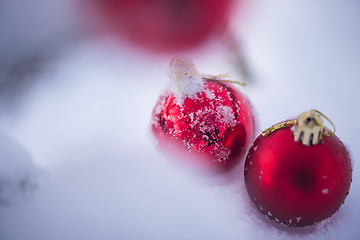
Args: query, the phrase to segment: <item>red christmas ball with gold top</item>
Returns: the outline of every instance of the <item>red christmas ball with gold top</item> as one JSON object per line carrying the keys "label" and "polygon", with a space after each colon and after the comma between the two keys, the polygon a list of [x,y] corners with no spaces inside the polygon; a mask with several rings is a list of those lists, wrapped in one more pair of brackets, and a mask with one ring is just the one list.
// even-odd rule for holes
{"label": "red christmas ball with gold top", "polygon": [[247,191],[253,203],[265,216],[274,221],[288,226],[299,227],[312,225],[330,217],[340,208],[349,192],[352,179],[352,168],[350,156],[345,146],[335,134],[323,125],[322,114],[318,111],[312,110],[302,114],[295,120],[286,121],[275,125],[264,132],[257,138],[251,147],[246,159],[244,174]]}
{"label": "red christmas ball with gold top", "polygon": [[226,30],[230,19],[231,11],[239,1],[229,0],[142,0],[90,0],[96,14],[91,15],[99,18],[101,25],[120,37],[137,46],[157,52],[176,52],[190,49],[202,44],[212,37]]}
{"label": "red christmas ball with gold top", "polygon": [[225,80],[218,76],[203,76],[199,74],[192,62],[187,59],[181,58],[174,58],[170,65],[170,78],[172,83],[160,97],[155,106],[152,117],[152,132],[158,141],[160,149],[183,162],[189,163],[193,166],[199,167],[203,169],[221,171],[230,169],[244,157],[246,151],[252,141],[254,129],[254,121],[251,107],[247,99],[234,85],[233,81]]}

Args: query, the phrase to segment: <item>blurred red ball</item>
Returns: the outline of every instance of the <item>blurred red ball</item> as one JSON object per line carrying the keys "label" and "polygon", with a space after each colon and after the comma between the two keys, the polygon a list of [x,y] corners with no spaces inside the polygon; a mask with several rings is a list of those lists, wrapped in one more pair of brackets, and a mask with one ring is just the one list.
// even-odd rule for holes
{"label": "blurred red ball", "polygon": [[348,193],[351,184],[352,172],[351,160],[348,151],[338,137],[334,135],[329,137],[324,136],[324,142],[316,145],[307,146],[295,141],[290,127],[278,130],[265,137],[261,135],[258,137],[250,149],[245,164],[245,169],[244,174],[246,187],[250,197],[257,208],[266,216],[270,219],[289,226],[299,227],[312,225],[333,215],[340,207],[343,203]]}
{"label": "blurred red ball", "polygon": [[235,0],[130,0],[92,0],[104,25],[112,31],[134,44],[151,50],[164,52],[171,51],[182,51],[199,45],[213,35],[224,30],[230,17],[230,12],[234,5]]}
{"label": "blurred red ball", "polygon": [[203,89],[193,97],[186,97],[181,105],[176,96],[170,92],[168,92],[160,97],[154,109],[152,119],[152,132],[158,140],[160,148],[171,155],[193,165],[208,170],[222,171],[231,169],[243,157],[253,138],[254,126],[254,121],[251,107],[245,96],[232,85],[216,80],[205,80]]}

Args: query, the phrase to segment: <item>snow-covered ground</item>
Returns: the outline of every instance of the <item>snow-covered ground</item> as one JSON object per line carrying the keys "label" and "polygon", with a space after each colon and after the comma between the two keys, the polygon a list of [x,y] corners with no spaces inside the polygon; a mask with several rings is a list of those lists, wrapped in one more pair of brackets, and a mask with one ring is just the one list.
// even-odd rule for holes
{"label": "snow-covered ground", "polygon": [[[230,173],[211,177],[197,176],[177,167],[156,150],[149,131],[151,112],[159,94],[168,81],[167,73],[170,57],[156,58],[136,52],[109,39],[74,37],[74,25],[69,23],[68,8],[49,5],[51,12],[61,11],[54,15],[35,10],[45,1],[32,0],[34,4],[24,8],[41,20],[30,22],[21,18],[15,10],[6,18],[9,24],[0,24],[0,62],[4,63],[0,69],[0,130],[5,134],[0,136],[0,239],[5,240],[154,239],[346,239],[360,239],[360,176],[359,172],[360,154],[359,130],[356,123],[360,116],[358,109],[360,65],[360,2],[353,0],[334,1],[322,0],[290,1],[286,0],[256,1],[250,6],[246,22],[237,29],[256,80],[241,90],[247,95],[253,104],[259,125],[258,133],[273,124],[313,108],[323,111],[336,125],[336,133],[349,149],[353,162],[353,180],[349,195],[338,213],[323,223],[307,228],[289,228],[270,222],[252,206],[246,192],[243,179],[243,161]],[[236,69],[232,67],[219,46],[215,42],[211,48],[192,57],[200,72],[214,74],[228,72],[236,76]],[[22,24],[15,25],[11,31],[7,29],[16,18],[30,26],[34,26],[34,32],[20,33]],[[20,6],[21,1],[0,3],[9,11]],[[35,70],[26,66],[33,58],[38,59]],[[53,54],[37,53],[41,46],[52,50]],[[61,45],[56,29],[67,36]],[[19,68],[25,64],[25,72],[18,74]],[[12,42],[9,36],[22,38]],[[10,162],[5,156],[13,156]],[[63,50],[55,51],[58,45]]]}

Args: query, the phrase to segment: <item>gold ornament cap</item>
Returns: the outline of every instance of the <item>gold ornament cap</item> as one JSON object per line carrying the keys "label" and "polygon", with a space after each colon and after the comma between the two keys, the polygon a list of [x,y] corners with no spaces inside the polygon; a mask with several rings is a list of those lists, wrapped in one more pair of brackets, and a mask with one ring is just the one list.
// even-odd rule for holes
{"label": "gold ornament cap", "polygon": [[170,63],[170,70],[169,75],[175,84],[176,87],[173,89],[178,93],[187,97],[194,95],[203,89],[204,84],[202,78],[200,74],[193,63],[191,59],[183,57],[174,57]]}
{"label": "gold ornament cap", "polygon": [[[262,136],[265,137],[278,130],[284,128],[286,128],[292,125],[291,129],[294,135],[294,141],[299,142],[306,146],[315,145],[323,142],[323,135],[327,136],[331,136],[335,134],[335,127],[331,120],[318,110],[313,109],[303,113],[299,115],[297,119],[293,120],[289,120],[275,125],[269,128],[262,132]],[[332,131],[323,124],[323,117],[332,125],[334,130]]]}
{"label": "gold ornament cap", "polygon": [[[303,113],[299,115],[294,125],[291,129],[294,135],[294,140],[301,143],[306,146],[315,145],[323,142],[323,135],[330,136],[334,134],[335,128],[334,124],[323,114],[320,111],[312,109],[312,110]],[[324,125],[322,117],[323,117],[331,123],[334,129],[334,132],[333,132],[326,127]]]}
{"label": "gold ornament cap", "polygon": [[209,80],[216,81],[227,82],[231,83],[238,84],[244,87],[245,83],[238,81],[227,79],[225,78],[229,77],[228,74],[210,75],[205,75],[199,73],[191,59],[184,57],[176,56],[170,61],[169,77],[171,80],[171,88],[172,92],[177,98],[179,106],[180,104],[181,106],[185,98],[190,98],[196,96],[197,93],[203,90],[204,86],[204,80],[209,81]]}

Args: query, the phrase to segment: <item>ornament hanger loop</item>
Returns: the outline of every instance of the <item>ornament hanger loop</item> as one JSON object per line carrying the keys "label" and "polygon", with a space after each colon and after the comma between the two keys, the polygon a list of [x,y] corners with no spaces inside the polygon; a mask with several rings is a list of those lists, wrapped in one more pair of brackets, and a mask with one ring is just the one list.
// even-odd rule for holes
{"label": "ornament hanger loop", "polygon": [[313,109],[309,111],[313,111],[317,113],[327,120],[332,126],[333,127],[333,131],[332,131],[327,127],[324,125],[323,124],[323,128],[324,128],[326,132],[321,133],[326,136],[331,136],[335,134],[336,129],[334,124],[328,117],[318,110],[314,109]]}
{"label": "ornament hanger loop", "polygon": [[237,84],[241,86],[241,87],[245,87],[246,85],[246,83],[241,81],[232,80],[228,79],[224,79],[229,77],[229,75],[227,74],[220,74],[218,75],[202,75],[202,78],[208,80],[214,80],[223,82],[227,82]]}

